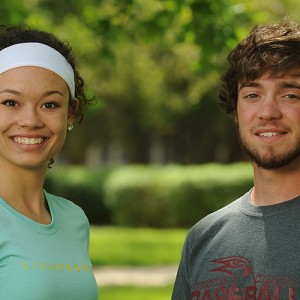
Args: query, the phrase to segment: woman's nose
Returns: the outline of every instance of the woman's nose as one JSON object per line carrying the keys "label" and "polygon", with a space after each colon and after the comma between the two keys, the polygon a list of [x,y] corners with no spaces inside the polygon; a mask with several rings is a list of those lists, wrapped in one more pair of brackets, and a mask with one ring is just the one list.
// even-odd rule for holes
{"label": "woman's nose", "polygon": [[32,107],[25,107],[27,108],[23,108],[20,112],[18,123],[19,126],[22,127],[27,127],[31,129],[37,128],[42,126],[43,122],[42,121],[39,113],[36,108]]}

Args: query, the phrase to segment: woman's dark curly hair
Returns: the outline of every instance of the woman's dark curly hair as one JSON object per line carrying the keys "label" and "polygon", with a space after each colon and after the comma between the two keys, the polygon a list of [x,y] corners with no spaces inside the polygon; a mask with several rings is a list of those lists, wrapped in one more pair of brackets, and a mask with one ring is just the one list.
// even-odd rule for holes
{"label": "woman's dark curly hair", "polygon": [[228,56],[229,67],[225,73],[221,78],[223,83],[219,96],[221,106],[230,114],[235,114],[236,112],[238,93],[238,84],[247,81],[256,79],[268,73],[269,77],[280,76],[286,72],[296,68],[300,68],[300,25],[288,18],[284,18],[281,22],[271,24],[256,26],[250,33]]}
{"label": "woman's dark curly hair", "polygon": [[77,63],[75,58],[72,53],[72,50],[68,42],[61,41],[52,34],[47,32],[42,31],[33,29],[26,25],[20,25],[12,26],[0,25],[0,51],[5,48],[15,44],[30,42],[36,42],[45,44],[53,48],[62,54],[67,60],[72,67],[74,71],[75,77],[75,96],[78,100],[78,103],[74,102],[70,97],[70,108],[74,114],[75,118],[80,123],[83,118],[85,107],[89,104],[91,100],[86,97],[84,89],[84,81],[80,75],[77,69]]}

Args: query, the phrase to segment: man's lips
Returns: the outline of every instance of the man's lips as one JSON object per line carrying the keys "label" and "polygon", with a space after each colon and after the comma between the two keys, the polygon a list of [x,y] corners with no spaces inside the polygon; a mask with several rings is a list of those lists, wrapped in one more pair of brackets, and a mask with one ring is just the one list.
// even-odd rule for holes
{"label": "man's lips", "polygon": [[273,137],[275,136],[287,134],[287,131],[279,129],[260,129],[255,131],[255,135],[261,137]]}
{"label": "man's lips", "polygon": [[258,134],[258,136],[269,137],[275,136],[280,134],[282,133],[272,132],[265,132]]}

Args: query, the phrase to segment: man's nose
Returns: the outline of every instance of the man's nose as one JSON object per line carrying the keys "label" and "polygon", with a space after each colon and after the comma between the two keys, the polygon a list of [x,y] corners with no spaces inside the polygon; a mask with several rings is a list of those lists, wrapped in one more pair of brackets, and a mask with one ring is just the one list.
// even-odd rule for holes
{"label": "man's nose", "polygon": [[281,112],[278,102],[271,96],[267,97],[262,100],[262,103],[259,108],[259,113],[258,111],[259,118],[269,120],[273,119],[277,119],[281,118],[282,115]]}

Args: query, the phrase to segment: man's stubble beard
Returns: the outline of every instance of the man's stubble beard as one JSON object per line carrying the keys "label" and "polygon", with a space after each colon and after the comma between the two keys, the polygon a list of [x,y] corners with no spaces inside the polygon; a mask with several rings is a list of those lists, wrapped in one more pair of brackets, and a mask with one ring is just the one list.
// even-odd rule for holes
{"label": "man's stubble beard", "polygon": [[272,170],[282,168],[287,166],[291,164],[296,159],[300,158],[300,141],[292,148],[287,148],[286,152],[282,153],[278,153],[275,148],[271,146],[266,149],[263,154],[259,149],[254,146],[250,145],[242,136],[239,129],[237,122],[235,122],[238,137],[241,145],[244,150],[249,157],[257,166],[268,170]]}

